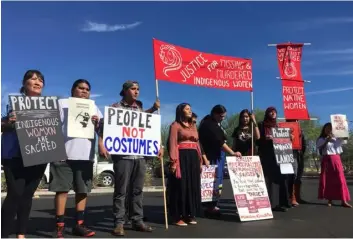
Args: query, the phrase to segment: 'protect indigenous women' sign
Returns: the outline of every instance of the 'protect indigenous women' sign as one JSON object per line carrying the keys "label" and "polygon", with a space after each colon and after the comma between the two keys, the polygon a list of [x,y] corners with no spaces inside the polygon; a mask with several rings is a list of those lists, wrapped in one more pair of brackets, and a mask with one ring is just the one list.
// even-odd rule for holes
{"label": "'protect indigenous women' sign", "polygon": [[258,156],[246,156],[242,157],[226,157],[228,169],[232,187],[235,200],[239,215],[241,221],[250,221],[268,219],[272,219],[273,217],[270,201],[269,199],[265,181],[261,163]]}
{"label": "'protect indigenous women' sign", "polygon": [[23,163],[24,167],[55,162],[67,159],[64,138],[62,131],[62,125],[60,117],[60,113],[58,104],[58,100],[56,96],[41,96],[33,97],[15,95],[11,95],[9,98],[12,110],[16,115],[15,128],[19,141]]}
{"label": "'protect indigenous women' sign", "polygon": [[230,90],[248,91],[252,91],[252,63],[251,59],[248,59],[211,54],[189,49],[153,39],[154,58],[155,68],[155,79],[169,81],[182,84],[186,84],[211,88],[218,88]]}
{"label": "'protect indigenous women' sign", "polygon": [[105,107],[104,118],[103,142],[108,152],[113,155],[130,155],[153,156],[157,156],[160,148],[161,138],[161,116],[156,114],[152,114],[113,107]]}

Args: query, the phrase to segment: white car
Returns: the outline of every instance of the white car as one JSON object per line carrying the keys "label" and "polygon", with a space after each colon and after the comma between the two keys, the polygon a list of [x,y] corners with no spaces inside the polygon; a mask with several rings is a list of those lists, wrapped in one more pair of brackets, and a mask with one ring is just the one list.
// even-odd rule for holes
{"label": "white car", "polygon": [[[113,167],[113,163],[107,161],[105,162],[97,162],[97,157],[95,157],[94,160],[93,173],[94,177],[98,177],[98,186],[110,187],[114,185],[115,180]],[[50,165],[48,164],[45,171],[41,184],[44,185],[49,184],[50,176]]]}

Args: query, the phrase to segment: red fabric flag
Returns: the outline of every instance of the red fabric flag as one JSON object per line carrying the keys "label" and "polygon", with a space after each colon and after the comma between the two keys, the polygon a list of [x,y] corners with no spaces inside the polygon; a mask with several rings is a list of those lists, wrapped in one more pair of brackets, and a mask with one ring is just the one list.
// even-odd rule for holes
{"label": "red fabric flag", "polygon": [[302,51],[303,44],[293,44],[289,43],[287,44],[278,44],[277,47],[277,57],[280,74],[280,76],[282,80],[289,80],[302,81],[301,67]]}
{"label": "red fabric flag", "polygon": [[284,114],[286,119],[306,120],[310,120],[309,114],[307,108],[305,95],[304,88],[304,82],[302,78],[301,69],[301,64],[303,44],[297,44],[288,43],[284,44],[277,44],[277,58],[280,75],[282,82],[282,90],[284,110]]}
{"label": "red fabric flag", "polygon": [[286,119],[304,120],[308,120],[310,119],[309,114],[307,108],[306,99],[304,89],[304,82],[300,81],[282,80],[282,93],[283,97],[284,115]]}
{"label": "red fabric flag", "polygon": [[196,51],[153,39],[154,58],[155,70],[155,78],[159,80],[163,80],[183,84],[212,88],[218,88],[230,90],[248,91],[252,91],[252,63],[251,59],[247,59],[232,57],[217,55]]}
{"label": "red fabric flag", "polygon": [[300,150],[302,149],[301,132],[300,126],[299,122],[279,122],[278,125],[279,127],[284,128],[289,128],[292,130],[294,138],[292,142],[292,148],[295,149]]}

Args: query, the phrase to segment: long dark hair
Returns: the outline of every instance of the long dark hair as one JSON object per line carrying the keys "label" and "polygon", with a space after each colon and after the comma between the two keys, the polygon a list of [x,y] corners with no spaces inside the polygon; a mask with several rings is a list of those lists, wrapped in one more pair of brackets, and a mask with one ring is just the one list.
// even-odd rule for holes
{"label": "long dark hair", "polygon": [[[184,113],[183,111],[186,106],[190,106],[190,104],[186,103],[181,103],[176,107],[176,111],[175,122],[179,123],[182,127],[185,127],[183,123],[182,123],[185,118]],[[169,127],[169,131],[167,139],[166,145],[168,152],[170,152],[170,148],[169,141],[171,131],[171,127]]]}
{"label": "long dark hair", "polygon": [[242,128],[240,127],[244,126],[242,120],[244,114],[248,114],[249,116],[249,118],[251,114],[249,110],[248,109],[244,109],[240,112],[239,117],[238,128]]}
{"label": "long dark hair", "polygon": [[[316,144],[320,138],[326,138],[327,135],[326,135],[325,131],[326,127],[331,126],[332,128],[332,124],[329,122],[327,123],[323,126],[323,127],[319,136],[316,141]],[[322,148],[317,150],[319,150],[319,154],[321,157],[322,153]]]}
{"label": "long dark hair", "polygon": [[91,90],[91,86],[89,82],[87,80],[83,79],[79,79],[75,81],[72,86],[71,91],[71,95],[73,98],[74,91],[77,86],[82,83],[84,83],[88,85],[89,89],[90,92]]}
{"label": "long dark hair", "polygon": [[184,124],[182,123],[185,119],[184,113],[183,111],[186,106],[191,106],[190,104],[186,103],[182,103],[180,104],[176,107],[176,111],[175,120],[177,122],[181,125],[184,126]]}
{"label": "long dark hair", "polygon": [[37,75],[38,78],[42,79],[43,83],[44,86],[45,84],[45,82],[44,75],[38,70],[33,69],[31,70],[26,71],[26,72],[23,77],[22,83],[22,87],[20,88],[20,92],[21,94],[25,94],[26,93],[25,86],[26,81],[30,79],[35,75]]}
{"label": "long dark hair", "polygon": [[327,136],[325,132],[326,127],[331,126],[332,128],[332,124],[329,122],[327,123],[323,126],[323,127],[319,136],[317,140],[321,138],[326,138]]}

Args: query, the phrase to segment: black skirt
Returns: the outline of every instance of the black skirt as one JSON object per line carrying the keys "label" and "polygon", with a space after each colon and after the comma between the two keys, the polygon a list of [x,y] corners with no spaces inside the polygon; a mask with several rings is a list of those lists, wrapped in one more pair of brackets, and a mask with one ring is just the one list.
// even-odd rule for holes
{"label": "black skirt", "polygon": [[195,149],[180,149],[179,154],[181,177],[180,179],[176,178],[174,173],[169,175],[168,184],[168,209],[170,216],[177,220],[181,217],[194,217],[198,216],[200,211],[201,205],[201,194],[200,161],[198,153]]}

